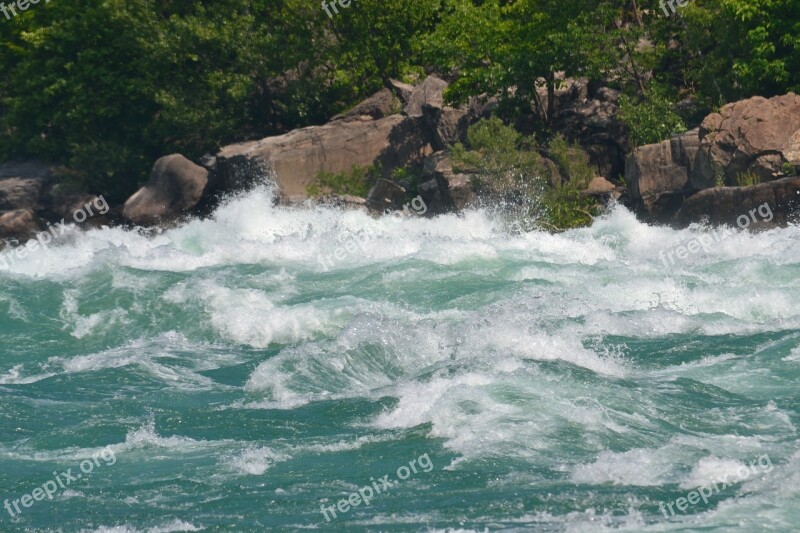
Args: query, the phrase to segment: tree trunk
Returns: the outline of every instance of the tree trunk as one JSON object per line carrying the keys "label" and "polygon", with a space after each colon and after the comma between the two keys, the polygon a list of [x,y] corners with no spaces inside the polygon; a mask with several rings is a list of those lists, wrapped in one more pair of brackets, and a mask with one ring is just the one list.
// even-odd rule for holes
{"label": "tree trunk", "polygon": [[555,73],[551,72],[546,76],[547,100],[548,98],[547,107],[547,115],[545,119],[547,125],[552,126],[554,120],[555,110]]}
{"label": "tree trunk", "polygon": [[638,26],[643,29],[643,23],[640,10],[638,6],[637,0],[632,0],[632,4],[635,18]]}

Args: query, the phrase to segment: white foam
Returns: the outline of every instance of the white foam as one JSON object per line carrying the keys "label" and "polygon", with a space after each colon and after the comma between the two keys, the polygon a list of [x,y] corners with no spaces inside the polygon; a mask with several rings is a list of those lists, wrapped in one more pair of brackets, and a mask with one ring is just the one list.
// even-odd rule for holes
{"label": "white foam", "polygon": [[289,455],[278,452],[268,447],[249,446],[228,461],[232,468],[237,471],[249,475],[254,475],[259,476],[264,474],[277,463],[286,461],[292,458]]}
{"label": "white foam", "polygon": [[210,321],[215,330],[224,338],[239,344],[246,344],[256,347],[266,347],[273,343],[287,344],[300,342],[330,331],[336,322],[337,310],[327,311],[311,304],[288,306],[277,305],[273,297],[263,290],[251,289],[230,289],[211,282],[202,282],[196,287],[189,288],[182,286],[173,288],[164,296],[167,301],[174,303],[182,303],[191,297],[200,299],[210,315]]}
{"label": "white foam", "polygon": [[156,432],[154,419],[151,419],[148,423],[135,430],[128,432],[124,444],[111,446],[112,450],[115,448],[122,452],[151,448],[161,448],[173,450],[185,450],[211,446],[214,447],[226,444],[222,441],[200,441],[183,436],[162,437]]}
{"label": "white foam", "polygon": [[[102,526],[91,531],[94,533],[167,533],[190,532],[199,531],[206,529],[178,519],[174,519],[157,526],[145,529],[138,529],[134,526],[127,524],[119,526]],[[91,530],[82,530],[86,532]]]}
{"label": "white foam", "polygon": [[681,482],[680,487],[689,489],[723,482],[736,483],[746,480],[753,474],[747,464],[739,460],[727,458],[721,458],[710,456],[699,460],[693,467],[691,472],[685,480]]}
{"label": "white foam", "polygon": [[25,365],[20,364],[13,367],[4,375],[0,376],[0,384],[8,384],[21,385],[34,383],[41,380],[46,379],[56,374],[51,373],[23,376],[23,369]]}
{"label": "white foam", "polygon": [[674,482],[673,467],[673,457],[663,449],[635,449],[625,452],[619,453],[608,451],[601,452],[594,463],[579,466],[575,468],[570,477],[573,482],[588,484],[606,484],[640,486],[656,486]]}
{"label": "white foam", "polygon": [[72,330],[71,335],[77,339],[81,339],[93,334],[98,334],[102,331],[108,331],[126,326],[128,324],[127,315],[127,311],[118,307],[88,315],[81,315],[78,309],[78,289],[71,289],[64,292],[64,298],[60,315],[63,321],[72,324]]}

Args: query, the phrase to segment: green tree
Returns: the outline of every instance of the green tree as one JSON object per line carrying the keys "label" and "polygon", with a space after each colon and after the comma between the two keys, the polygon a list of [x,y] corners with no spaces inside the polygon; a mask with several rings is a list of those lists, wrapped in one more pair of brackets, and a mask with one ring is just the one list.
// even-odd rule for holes
{"label": "green tree", "polygon": [[346,8],[338,7],[339,13],[329,18],[328,27],[335,41],[335,67],[338,75],[349,80],[362,96],[383,86],[391,87],[390,80],[402,78],[406,74],[421,71],[417,58],[418,41],[435,27],[442,0],[358,0]]}
{"label": "green tree", "polygon": [[694,89],[710,103],[716,105],[757,94],[767,97],[800,90],[800,4],[795,0],[706,0],[691,3],[679,13],[680,26],[669,37],[681,46],[673,48],[674,61],[682,70],[684,85]]}
{"label": "green tree", "polygon": [[[450,0],[447,5],[447,12],[438,28],[427,40],[428,57],[442,68],[455,74],[456,79],[447,96],[453,101],[462,102],[472,95],[482,94],[535,103],[535,110],[545,123],[551,123],[554,116],[554,94],[559,82],[559,75],[597,77],[619,59],[619,29],[613,24],[620,8],[615,1],[563,0],[527,0],[474,2],[470,0]],[[544,88],[545,98],[540,97],[539,88]]]}

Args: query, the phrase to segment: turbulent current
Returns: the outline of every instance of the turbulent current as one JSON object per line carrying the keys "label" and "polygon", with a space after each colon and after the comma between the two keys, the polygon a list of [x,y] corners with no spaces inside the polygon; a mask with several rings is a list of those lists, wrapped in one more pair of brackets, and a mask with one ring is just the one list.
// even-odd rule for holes
{"label": "turbulent current", "polygon": [[434,218],[371,217],[361,212],[273,207],[270,190],[259,188],[220,207],[214,216],[151,236],[124,229],[72,230],[62,241],[21,258],[5,250],[9,265],[0,275],[0,531],[416,531],[796,531],[800,522],[800,389],[800,227],[753,233],[737,231],[722,236],[700,226],[682,230],[647,226],[619,206],[587,228],[557,234],[512,232],[483,210]]}

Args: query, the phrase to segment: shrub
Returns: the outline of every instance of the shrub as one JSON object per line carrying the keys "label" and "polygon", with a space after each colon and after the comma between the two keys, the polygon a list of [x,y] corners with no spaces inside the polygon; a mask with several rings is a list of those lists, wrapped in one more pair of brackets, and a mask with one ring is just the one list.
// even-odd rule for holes
{"label": "shrub", "polygon": [[459,143],[453,147],[452,154],[455,170],[472,174],[472,181],[477,190],[485,195],[507,199],[522,190],[539,189],[541,176],[546,172],[535,141],[532,137],[525,137],[512,128],[503,124],[499,118],[493,117],[477,123],[469,128],[467,135],[469,150]]}
{"label": "shrub", "polygon": [[316,197],[328,194],[351,195],[365,198],[374,184],[382,175],[381,164],[377,163],[367,167],[353,165],[350,172],[341,172],[335,173],[323,171],[317,174],[313,183],[306,188],[309,196]]}
{"label": "shrub", "polygon": [[741,187],[745,187],[755,185],[761,183],[761,179],[758,175],[753,172],[743,172],[736,175],[736,182],[737,186]]}
{"label": "shrub", "polygon": [[632,147],[657,143],[667,139],[674,135],[683,133],[687,130],[683,120],[674,110],[674,103],[667,95],[665,90],[657,86],[653,86],[641,99],[633,98],[623,95],[620,100],[619,118],[628,130]]}
{"label": "shrub", "polygon": [[576,144],[570,144],[559,134],[551,140],[549,147],[549,155],[558,167],[563,179],[558,181],[551,187],[545,190],[542,203],[547,223],[557,229],[566,229],[588,225],[599,212],[596,202],[590,197],[582,193],[596,174],[595,170],[589,165],[585,152]]}
{"label": "shrub", "polygon": [[585,188],[588,184],[596,175],[596,171],[589,165],[586,155],[577,143],[570,144],[559,134],[550,140],[548,154],[558,167],[563,176],[567,176],[570,182],[574,182],[581,187]]}
{"label": "shrub", "polygon": [[454,145],[451,153],[455,171],[472,173],[473,183],[484,198],[493,199],[500,209],[502,214],[513,219],[521,218],[532,221],[532,225],[552,230],[561,230],[590,224],[597,211],[594,201],[582,193],[595,173],[586,160],[586,156],[579,146],[568,144],[561,135],[553,138],[549,144],[547,151],[564,179],[550,185],[551,174],[540,153],[533,137],[525,137],[495,117],[473,125],[468,131],[467,138],[469,149],[461,144]]}
{"label": "shrub", "polygon": [[715,187],[720,188],[725,186],[725,176],[724,169],[720,165],[714,164],[715,183]]}

